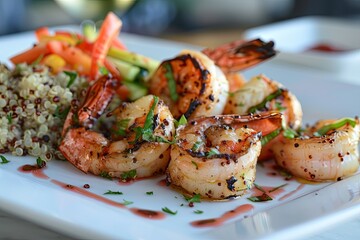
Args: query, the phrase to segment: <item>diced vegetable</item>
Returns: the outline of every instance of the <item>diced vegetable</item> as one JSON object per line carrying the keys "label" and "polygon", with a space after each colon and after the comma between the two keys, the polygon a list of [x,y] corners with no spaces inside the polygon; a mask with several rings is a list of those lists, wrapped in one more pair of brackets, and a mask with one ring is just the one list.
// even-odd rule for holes
{"label": "diced vegetable", "polygon": [[145,69],[148,70],[149,74],[150,74],[156,70],[159,65],[159,62],[150,58],[143,56],[139,54],[120,49],[119,48],[111,47],[108,52],[108,56],[118,59]]}
{"label": "diced vegetable", "polygon": [[119,71],[124,80],[129,81],[134,81],[140,72],[141,71],[139,67],[132,65],[126,62],[109,57],[107,57],[107,60],[112,63],[117,70],[118,71]]}
{"label": "diced vegetable", "polygon": [[122,83],[126,86],[129,92],[129,96],[128,98],[132,101],[133,101],[141,97],[146,95],[147,93],[147,88],[139,84],[138,84],[131,82],[123,81]]}
{"label": "diced vegetable", "polygon": [[81,74],[89,74],[90,70],[91,62],[91,57],[86,54],[79,49],[75,47],[66,45],[60,42],[56,41],[49,41],[48,46],[49,50],[53,53],[55,53],[61,57],[77,71]]}
{"label": "diced vegetable", "polygon": [[44,59],[42,61],[43,64],[47,66],[51,67],[51,69],[53,73],[57,73],[61,71],[66,65],[66,61],[58,55],[56,54],[51,54],[44,57]]}

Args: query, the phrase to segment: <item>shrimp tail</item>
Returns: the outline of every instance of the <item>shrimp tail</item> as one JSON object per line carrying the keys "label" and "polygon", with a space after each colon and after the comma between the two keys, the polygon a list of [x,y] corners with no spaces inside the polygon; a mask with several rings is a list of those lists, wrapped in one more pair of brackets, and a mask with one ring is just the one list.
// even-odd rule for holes
{"label": "shrimp tail", "polygon": [[246,42],[243,40],[237,40],[230,43],[225,44],[213,49],[209,48],[204,49],[202,52],[210,58],[226,73],[231,72],[235,72],[243,70],[259,63],[276,55],[277,52],[274,49],[274,41],[265,42],[260,39],[256,39],[248,42]]}
{"label": "shrimp tail", "polygon": [[108,75],[102,77],[98,79],[96,83],[89,87],[87,94],[85,98],[86,99],[83,105],[78,112],[78,118],[80,125],[88,128],[92,127],[95,121],[104,111],[108,105],[111,101],[115,93],[116,85],[117,81],[110,76],[112,75]]}

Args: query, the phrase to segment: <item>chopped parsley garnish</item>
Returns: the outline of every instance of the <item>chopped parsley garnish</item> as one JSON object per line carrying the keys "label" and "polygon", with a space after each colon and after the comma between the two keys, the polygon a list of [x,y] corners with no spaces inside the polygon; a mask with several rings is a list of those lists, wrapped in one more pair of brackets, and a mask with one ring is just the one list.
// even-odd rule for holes
{"label": "chopped parsley garnish", "polygon": [[287,183],[273,188],[266,193],[266,191],[260,186],[254,183],[254,185],[257,189],[261,191],[262,193],[261,195],[249,197],[248,200],[252,201],[253,202],[261,202],[274,200],[267,194],[273,192],[287,185]]}
{"label": "chopped parsley garnish", "polygon": [[269,192],[273,192],[289,184],[286,183],[284,184],[283,184],[270,190],[269,191]]}
{"label": "chopped parsley garnish", "polygon": [[121,180],[123,181],[127,181],[135,179],[137,175],[136,169],[132,169],[134,170],[131,170],[127,172],[122,173],[120,176]]}
{"label": "chopped parsley garnish", "polygon": [[112,178],[108,172],[102,172],[98,175],[106,179],[111,180],[112,180]]}
{"label": "chopped parsley garnish", "polygon": [[200,200],[200,196],[201,198],[200,194],[195,194],[195,195],[191,197],[185,196],[184,197],[187,202],[192,203],[197,202],[195,203],[199,203],[201,202]]}
{"label": "chopped parsley garnish", "polygon": [[71,86],[75,81],[77,77],[77,73],[76,72],[64,71],[63,70],[64,74],[66,74],[69,78],[69,80],[66,86],[68,88],[72,87]]}
{"label": "chopped parsley garnish", "polygon": [[203,144],[204,143],[200,141],[196,141],[193,146],[191,150],[194,152],[198,151]]}
{"label": "chopped parsley garnish", "polygon": [[294,130],[290,128],[285,128],[283,132],[283,135],[284,137],[292,139],[300,135]]}
{"label": "chopped parsley garnish", "polygon": [[265,193],[265,190],[259,185],[254,183],[255,188],[256,188],[262,192]]}
{"label": "chopped parsley garnish", "polygon": [[322,136],[326,134],[328,132],[332,130],[335,130],[344,126],[347,124],[348,124],[353,127],[355,127],[356,123],[356,120],[352,118],[343,118],[338,120],[333,123],[325,125],[318,130],[314,133],[314,136]]}
{"label": "chopped parsley garnish", "polygon": [[195,161],[191,161],[191,162],[195,167],[197,171],[198,169],[198,165]]}
{"label": "chopped parsley garnish", "polygon": [[153,121],[154,117],[154,112],[155,108],[158,103],[159,100],[157,96],[154,96],[154,100],[147,115],[145,121],[144,126],[143,128],[139,127],[137,127],[133,130],[136,132],[135,142],[141,139],[140,138],[144,139],[143,140],[151,142],[150,140],[153,138],[153,129],[154,125]]}
{"label": "chopped parsley garnish", "polygon": [[178,214],[177,213],[177,211],[173,211],[166,207],[162,208],[162,211],[169,214],[174,215]]}
{"label": "chopped parsley garnish", "polygon": [[154,96],[154,101],[147,115],[145,121],[144,126],[143,128],[139,127],[134,128],[135,134],[136,134],[135,139],[132,143],[136,143],[137,142],[141,139],[148,142],[159,142],[173,144],[174,142],[175,141],[170,141],[159,136],[155,136],[153,135],[154,123],[154,110],[157,104],[158,104],[159,98],[156,96]]}
{"label": "chopped parsley garnish", "polygon": [[282,106],[281,102],[275,102],[275,109],[281,112],[282,111],[286,110],[286,107]]}
{"label": "chopped parsley garnish", "polygon": [[135,202],[125,200],[125,199],[122,200],[125,202],[121,203],[126,206],[134,203]]}
{"label": "chopped parsley garnish", "polygon": [[174,119],[174,121],[175,127],[179,127],[180,126],[185,125],[187,124],[187,120],[185,116],[183,115],[182,115],[179,120]]}
{"label": "chopped parsley garnish", "polygon": [[255,113],[256,111],[260,111],[264,109],[266,109],[266,104],[272,100],[280,96],[284,91],[283,89],[279,88],[274,92],[266,97],[263,101],[258,104],[254,106],[249,108],[247,112],[251,113]]}
{"label": "chopped parsley garnish", "polygon": [[194,210],[193,212],[196,214],[202,214],[204,212],[201,210]]}
{"label": "chopped parsley garnish", "polygon": [[119,191],[114,191],[108,190],[108,191],[103,194],[106,195],[122,195],[123,193]]}
{"label": "chopped parsley garnish", "polygon": [[122,119],[118,122],[117,123],[117,129],[115,133],[116,134],[123,137],[126,136],[126,131],[128,127],[128,125],[130,121],[130,119]]}
{"label": "chopped parsley garnish", "polygon": [[0,155],[1,162],[0,163],[1,164],[5,164],[10,162],[7,158],[2,155]]}
{"label": "chopped parsley garnish", "polygon": [[266,135],[261,138],[261,145],[263,146],[265,145],[280,134],[281,130],[281,128],[280,128],[278,129],[277,129],[270,133]]}
{"label": "chopped parsley garnish", "polygon": [[69,106],[63,110],[61,111],[59,106],[57,106],[55,110],[55,114],[54,112],[53,116],[58,118],[61,119],[65,119],[67,116],[70,110],[70,106]]}
{"label": "chopped parsley garnish", "polygon": [[219,150],[215,148],[211,148],[206,154],[207,157],[210,157],[220,154]]}
{"label": "chopped parsley garnish", "polygon": [[40,157],[39,156],[36,160],[36,163],[39,168],[42,168],[46,166],[46,161],[45,161]]}
{"label": "chopped parsley garnish", "polygon": [[12,113],[10,113],[6,115],[8,122],[8,124],[12,124]]}
{"label": "chopped parsley garnish", "polygon": [[249,200],[253,202],[260,202],[269,201],[273,200],[270,196],[265,193],[262,193],[264,194],[258,196],[254,196],[247,198]]}
{"label": "chopped parsley garnish", "polygon": [[109,71],[106,67],[102,66],[99,68],[99,71],[101,75],[105,75],[109,74]]}
{"label": "chopped parsley garnish", "polygon": [[176,102],[178,100],[179,96],[176,90],[176,81],[174,77],[171,65],[169,63],[165,63],[164,66],[165,70],[166,68],[165,76],[167,80],[168,84],[169,94],[170,92],[170,98],[174,101]]}
{"label": "chopped parsley garnish", "polygon": [[153,191],[150,191],[145,193],[148,195],[153,195],[154,194]]}

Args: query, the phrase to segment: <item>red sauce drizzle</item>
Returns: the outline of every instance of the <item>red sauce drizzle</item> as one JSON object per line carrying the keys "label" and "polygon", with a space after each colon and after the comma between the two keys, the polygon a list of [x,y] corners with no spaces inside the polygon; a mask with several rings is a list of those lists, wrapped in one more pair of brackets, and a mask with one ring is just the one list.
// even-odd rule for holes
{"label": "red sauce drizzle", "polygon": [[163,179],[159,181],[157,185],[163,187],[167,187],[168,185],[166,179]]}
{"label": "red sauce drizzle", "polygon": [[131,208],[130,211],[136,215],[139,216],[150,219],[157,220],[163,219],[165,218],[165,214],[161,212],[157,211],[149,210],[145,209]]}
{"label": "red sauce drizzle", "polygon": [[307,51],[314,51],[327,52],[332,53],[341,52],[345,52],[346,50],[335,47],[329,44],[322,43],[318,43],[320,44],[317,44],[309,48]]}
{"label": "red sauce drizzle", "polygon": [[96,200],[109,205],[120,208],[124,208],[127,209],[134,214],[141,217],[154,220],[158,220],[163,219],[166,217],[164,213],[156,211],[134,208],[128,209],[125,205],[121,203],[116,202],[101,196],[90,192],[82,188],[78,187],[58,181],[53,179],[51,182],[65,189],[66,190],[74,192],[79,194]]}
{"label": "red sauce drizzle", "polygon": [[109,205],[120,208],[125,208],[125,205],[121,203],[116,202],[106,198],[90,192],[84,189],[68,184],[55,180],[51,180],[51,182],[65,189],[79,194],[96,200]]}
{"label": "red sauce drizzle", "polygon": [[252,210],[254,208],[253,205],[249,204],[243,204],[233,210],[228,211],[218,218],[214,218],[201,220],[191,222],[190,224],[194,227],[214,227],[221,226],[224,222],[237,216]]}
{"label": "red sauce drizzle", "polygon": [[288,198],[294,194],[302,189],[305,185],[306,184],[300,184],[296,189],[286,194],[279,199],[279,201],[280,201],[284,200]]}
{"label": "red sauce drizzle", "polygon": [[269,172],[265,174],[268,176],[271,177],[276,177],[279,175],[275,172]]}
{"label": "red sauce drizzle", "polygon": [[33,165],[25,164],[27,165],[20,166],[18,169],[18,171],[25,173],[32,173],[33,175],[34,176],[41,179],[49,179],[49,178],[43,171],[45,167],[41,168],[37,165]]}

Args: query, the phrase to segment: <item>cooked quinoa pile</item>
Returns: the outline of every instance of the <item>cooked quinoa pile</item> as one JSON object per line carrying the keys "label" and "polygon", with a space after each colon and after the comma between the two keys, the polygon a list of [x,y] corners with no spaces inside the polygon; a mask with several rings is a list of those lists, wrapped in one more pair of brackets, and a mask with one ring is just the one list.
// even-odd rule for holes
{"label": "cooked quinoa pile", "polygon": [[42,158],[43,160],[48,161],[54,158],[62,159],[63,157],[57,149],[61,141],[61,133],[63,124],[72,102],[84,95],[86,87],[86,79],[81,77],[76,77],[75,81],[69,82],[71,78],[69,74],[62,72],[56,75],[51,74],[48,68],[40,65],[33,66],[24,64],[17,65],[12,71],[5,64],[0,64],[0,153],[10,152],[17,156],[29,155]]}

